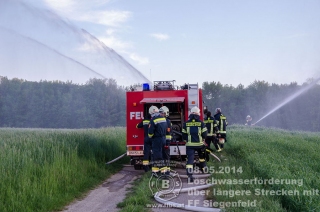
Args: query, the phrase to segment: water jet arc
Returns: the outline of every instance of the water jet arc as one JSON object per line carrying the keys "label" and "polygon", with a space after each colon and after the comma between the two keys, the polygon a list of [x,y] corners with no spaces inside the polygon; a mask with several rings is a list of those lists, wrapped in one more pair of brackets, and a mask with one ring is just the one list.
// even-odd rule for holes
{"label": "water jet arc", "polygon": [[280,104],[273,109],[261,118],[256,122],[255,121],[254,125],[256,124],[274,112],[279,109],[283,106],[290,102],[294,99],[299,96],[304,92],[308,90],[316,84],[320,79],[320,78],[315,79],[312,83],[311,83],[294,94],[290,96],[286,99]]}

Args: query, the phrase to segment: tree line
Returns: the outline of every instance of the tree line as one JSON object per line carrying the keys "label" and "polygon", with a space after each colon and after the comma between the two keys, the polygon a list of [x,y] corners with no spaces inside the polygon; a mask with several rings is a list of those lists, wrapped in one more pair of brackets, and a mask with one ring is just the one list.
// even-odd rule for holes
{"label": "tree line", "polygon": [[[125,126],[126,120],[126,91],[130,88],[117,85],[116,81],[112,79],[90,79],[86,84],[75,84],[71,82],[49,81],[32,82],[20,79],[9,79],[5,77],[0,77],[0,127],[52,128],[96,128],[112,126]],[[294,82],[287,84],[270,84],[264,81],[255,81],[246,87],[240,84],[235,87],[231,85],[224,85],[219,82],[204,82],[202,86],[204,103],[213,114],[216,107],[222,108],[222,113],[227,116],[228,124],[245,124],[247,114],[253,118],[253,123],[257,121],[288,98],[308,86],[313,81],[311,79],[301,85]],[[259,122],[257,125],[264,126],[281,128],[291,130],[316,131],[320,131],[320,85],[316,84]]]}
{"label": "tree line", "polygon": [[97,128],[111,126],[125,126],[125,92],[124,88],[117,86],[116,80],[110,79],[90,79],[87,83],[79,85],[71,82],[49,81],[32,82],[19,79],[8,79],[2,76],[0,86],[0,127],[7,127],[48,128]]}
{"label": "tree line", "polygon": [[[314,79],[311,79],[299,86],[295,81],[289,84],[270,84],[264,81],[255,81],[246,87],[240,84],[236,87],[229,85],[223,85],[219,82],[207,82],[203,83],[203,92],[205,103],[209,109],[213,110],[218,107],[222,109],[222,113],[227,116],[228,124],[246,124],[246,116],[249,115],[253,118],[253,123],[258,121],[272,111],[272,113],[257,123],[257,125],[291,130],[312,131],[320,131],[320,85],[316,83]],[[308,89],[306,88],[312,83],[315,85]],[[273,112],[279,105],[284,105]]]}

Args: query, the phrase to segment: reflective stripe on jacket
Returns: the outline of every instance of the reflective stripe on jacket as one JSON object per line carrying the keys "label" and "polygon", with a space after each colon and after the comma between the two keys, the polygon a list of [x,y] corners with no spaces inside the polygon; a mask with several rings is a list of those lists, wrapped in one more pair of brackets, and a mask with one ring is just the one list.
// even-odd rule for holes
{"label": "reflective stripe on jacket", "polygon": [[171,121],[167,118],[166,119],[167,123],[166,138],[167,141],[171,141],[172,139],[172,125]]}
{"label": "reflective stripe on jacket", "polygon": [[166,135],[167,126],[167,122],[165,118],[159,115],[160,116],[156,116],[151,119],[149,125],[148,130],[148,134],[149,138],[158,137],[165,137]]}
{"label": "reflective stripe on jacket", "polygon": [[215,120],[212,116],[208,117],[204,120],[204,122],[205,124],[208,131],[207,137],[208,136],[213,136],[213,135],[215,132],[217,128],[217,122]]}
{"label": "reflective stripe on jacket", "polygon": [[226,117],[222,114],[220,113],[218,113],[214,115],[215,120],[216,119],[219,131],[219,133],[226,134],[226,126],[228,125]]}
{"label": "reflective stripe on jacket", "polygon": [[150,121],[149,119],[144,119],[144,120],[136,125],[136,128],[143,128],[144,132],[144,136],[145,138],[148,137],[148,128]]}
{"label": "reflective stripe on jacket", "polygon": [[204,123],[204,122],[201,121],[199,116],[194,114],[192,114],[189,116],[189,120],[183,124],[182,134],[183,138],[183,140],[187,142],[186,146],[201,146],[204,144],[203,141],[206,138],[207,134],[207,129]]}

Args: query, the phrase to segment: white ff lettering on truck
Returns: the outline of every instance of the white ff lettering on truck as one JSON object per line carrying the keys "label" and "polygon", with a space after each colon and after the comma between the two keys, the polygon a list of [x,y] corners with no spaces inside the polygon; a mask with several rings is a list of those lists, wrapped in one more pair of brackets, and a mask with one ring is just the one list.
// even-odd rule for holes
{"label": "white ff lettering on truck", "polygon": [[143,112],[130,112],[130,120],[135,119],[137,120],[144,119],[143,114]]}

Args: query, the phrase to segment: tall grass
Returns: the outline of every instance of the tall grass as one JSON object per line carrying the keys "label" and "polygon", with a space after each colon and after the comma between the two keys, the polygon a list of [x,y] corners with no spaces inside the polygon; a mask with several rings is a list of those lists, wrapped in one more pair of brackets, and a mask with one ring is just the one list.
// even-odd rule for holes
{"label": "tall grass", "polygon": [[[313,191],[320,188],[320,180],[319,176],[320,172],[320,133],[314,133],[291,131],[258,127],[252,127],[234,126],[229,128],[225,152],[221,156],[226,159],[222,164],[210,164],[217,167],[220,166],[242,166],[243,173],[212,174],[217,179],[249,179],[253,178],[264,179],[302,180],[300,185],[290,183],[274,184],[257,184],[251,183],[247,185],[216,185],[214,188],[224,190],[248,190],[252,191],[252,195],[248,196],[237,196],[233,197],[227,196],[212,196],[218,201],[252,200],[256,199],[259,203],[258,208],[252,208],[252,211],[320,211],[320,192],[309,195],[303,192],[309,191]],[[255,193],[255,189],[276,190],[274,191],[285,190],[297,190],[298,192],[294,195],[283,194],[279,195],[259,195]],[[232,209],[231,207],[228,211],[250,211],[250,208],[240,208]]]}
{"label": "tall grass", "polygon": [[113,166],[106,166],[104,162],[108,161],[125,152],[125,128],[117,128],[96,129],[80,130],[58,130],[36,129],[0,129],[0,211],[47,211],[58,210],[71,201],[106,178],[110,173],[114,172],[118,164],[124,162],[126,158]]}
{"label": "tall grass", "polygon": [[[299,180],[299,183],[268,184],[250,183],[246,184],[226,183],[219,183],[213,186],[211,191],[229,191],[229,195],[215,195],[211,192],[207,198],[211,203],[217,203],[228,212],[245,212],[249,211],[256,212],[283,212],[287,211],[300,212],[313,212],[320,211],[320,192],[309,195],[302,192],[320,189],[320,153],[320,133],[314,133],[291,131],[258,127],[230,126],[228,129],[228,141],[225,145],[225,149],[221,153],[216,153],[223,161],[220,163],[212,159],[208,164],[209,167],[213,167],[216,172],[211,174],[214,180],[230,179],[239,182],[242,180],[258,179],[267,180],[272,179],[287,180]],[[136,184],[123,202],[118,204],[122,211],[150,211],[150,208],[146,208],[146,204],[151,204],[153,200],[153,196],[148,188],[149,175],[145,174],[142,178],[136,181]],[[276,195],[263,195],[255,192],[256,188],[260,191],[263,189],[271,191],[291,190],[295,190],[299,191],[299,195],[289,195],[284,194]],[[243,194],[237,195],[232,195],[231,191],[247,191],[251,191],[250,195]],[[244,205],[230,205],[239,201],[246,203],[248,202],[257,204],[248,206]],[[185,198],[195,198],[190,195]]]}

